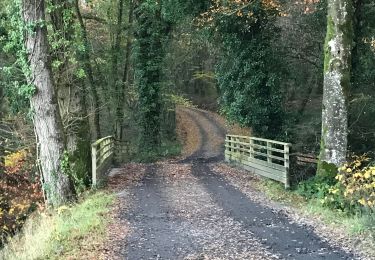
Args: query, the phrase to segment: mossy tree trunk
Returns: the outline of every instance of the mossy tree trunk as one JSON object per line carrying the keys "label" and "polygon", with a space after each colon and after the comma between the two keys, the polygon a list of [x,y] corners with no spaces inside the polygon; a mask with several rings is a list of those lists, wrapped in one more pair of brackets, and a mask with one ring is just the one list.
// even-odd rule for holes
{"label": "mossy tree trunk", "polygon": [[58,101],[66,138],[67,150],[69,153],[71,165],[70,172],[74,177],[76,189],[82,189],[84,184],[88,185],[90,180],[89,176],[90,162],[90,133],[85,96],[85,82],[76,75],[77,65],[71,62],[72,58],[75,54],[74,44],[76,33],[74,29],[74,6],[72,2],[61,0],[54,0],[50,3],[53,4],[51,15],[51,20],[56,37],[60,39],[64,39],[63,44],[59,46],[54,52],[53,58],[61,64],[54,73],[57,90]]}
{"label": "mossy tree trunk", "polygon": [[36,133],[38,140],[39,162],[43,176],[44,186],[47,197],[47,203],[53,206],[58,206],[65,203],[71,199],[73,195],[73,188],[68,175],[64,173],[61,163],[64,157],[65,145],[64,135],[57,100],[49,55],[50,52],[47,37],[47,29],[43,22],[45,19],[45,2],[42,0],[23,0],[22,5],[22,15],[27,28],[33,28],[26,31],[25,40],[25,45],[30,66],[30,72],[27,76],[28,83],[36,87],[35,92],[31,99],[31,105],[33,112],[33,119]]}
{"label": "mossy tree trunk", "polygon": [[161,126],[161,99],[162,61],[164,57],[163,42],[165,35],[165,26],[161,12],[161,2],[154,0],[148,0],[138,4],[135,13],[137,25],[135,36],[137,41],[136,72],[139,101],[139,111],[140,115],[139,119],[140,129],[140,147],[143,152],[151,152],[158,149],[161,142],[160,138]]}
{"label": "mossy tree trunk", "polygon": [[333,164],[338,167],[346,161],[347,149],[348,119],[347,104],[347,98],[350,85],[351,71],[351,57],[353,46],[354,33],[353,28],[353,15],[354,11],[353,0],[328,0],[327,32],[325,46],[324,77],[324,86],[322,116],[322,134],[320,160],[329,164]]}

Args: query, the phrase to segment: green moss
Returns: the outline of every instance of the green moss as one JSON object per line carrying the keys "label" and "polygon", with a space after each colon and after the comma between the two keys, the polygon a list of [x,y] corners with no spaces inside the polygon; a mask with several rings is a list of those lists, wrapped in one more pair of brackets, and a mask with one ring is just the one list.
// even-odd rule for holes
{"label": "green moss", "polygon": [[[325,141],[323,136],[325,136],[327,131],[327,129],[324,125],[323,127],[324,127],[320,143],[320,150],[318,163],[317,168],[317,172],[319,172],[322,166],[322,162],[324,157],[325,157]],[[324,107],[323,108],[324,110]]]}
{"label": "green moss", "polygon": [[317,175],[322,176],[328,176],[332,177],[336,176],[338,172],[338,168],[335,164],[326,162],[324,161],[320,161],[319,163],[318,172],[317,170]]}
{"label": "green moss", "polygon": [[329,43],[332,39],[333,38],[335,33],[334,24],[332,17],[333,16],[328,15],[327,20],[327,30],[325,42],[324,47],[325,54],[324,61],[324,73],[328,72],[329,70],[329,66],[331,59],[331,54],[330,50]]}

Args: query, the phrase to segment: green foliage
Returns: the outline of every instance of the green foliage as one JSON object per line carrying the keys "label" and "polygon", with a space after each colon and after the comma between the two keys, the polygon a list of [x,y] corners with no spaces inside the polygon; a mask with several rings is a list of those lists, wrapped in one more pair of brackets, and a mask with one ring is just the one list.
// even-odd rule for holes
{"label": "green foliage", "polygon": [[146,152],[151,152],[159,147],[160,143],[160,136],[161,128],[160,124],[161,118],[161,109],[162,103],[161,99],[162,77],[162,63],[165,53],[163,43],[166,39],[167,33],[167,24],[164,19],[161,12],[161,8],[157,1],[151,0],[140,3],[135,10],[135,15],[137,23],[135,31],[136,39],[136,70],[135,72],[137,80],[139,104],[140,146]]}
{"label": "green foliage", "polygon": [[163,8],[164,14],[167,20],[173,22],[179,22],[187,17],[195,17],[204,12],[210,7],[212,1],[210,0],[164,0],[163,3]]}
{"label": "green foliage", "polygon": [[82,161],[78,156],[77,158],[69,153],[68,151],[64,151],[63,157],[60,161],[60,165],[63,173],[67,175],[73,183],[75,190],[78,194],[83,192],[87,186],[88,171],[86,167],[87,165],[85,162],[82,166]]}
{"label": "green foliage", "polygon": [[192,101],[182,96],[178,95],[175,95],[171,94],[173,95],[168,95],[168,96],[170,99],[175,105],[190,108],[196,108]]}
{"label": "green foliage", "polygon": [[364,155],[362,156],[354,156],[350,163],[348,163],[338,169],[334,165],[322,162],[322,171],[312,178],[299,184],[297,191],[297,193],[304,196],[309,199],[316,199],[324,206],[336,210],[344,211],[347,214],[367,213],[373,211],[375,206],[375,196],[373,192],[375,185],[375,167],[369,162],[369,158]]}
{"label": "green foliage", "polygon": [[178,141],[164,140],[163,139],[160,146],[156,148],[151,151],[148,151],[141,149],[133,160],[144,163],[148,163],[155,162],[162,159],[168,158],[172,158],[180,155],[182,150],[182,146]]}
{"label": "green foliage", "polygon": [[375,150],[375,137],[373,133],[375,128],[375,122],[373,119],[375,116],[375,101],[374,97],[375,83],[375,43],[373,37],[375,33],[375,5],[373,1],[368,0],[357,1],[355,16],[356,16],[356,24],[355,29],[356,43],[353,51],[352,68],[352,87],[350,91],[350,100],[348,108],[349,112],[349,134],[348,138],[349,144],[349,148],[352,152],[359,153],[364,153]]}
{"label": "green foliage", "polygon": [[297,193],[304,196],[309,199],[322,199],[326,197],[329,193],[330,188],[336,185],[337,184],[337,180],[335,178],[337,173],[337,169],[336,166],[334,171],[332,167],[325,162],[322,163],[327,165],[323,168],[327,169],[325,173],[326,174],[319,174],[311,178],[310,179],[300,183],[297,188]]}
{"label": "green foliage", "polygon": [[221,55],[216,71],[220,94],[220,104],[223,112],[230,120],[238,122],[243,126],[251,126],[255,135],[271,138],[281,135],[284,115],[283,108],[283,96],[279,85],[280,81],[279,68],[277,68],[278,61],[271,47],[271,40],[278,32],[273,23],[275,18],[278,14],[277,9],[263,7],[262,1],[254,1],[250,4],[241,7],[234,1],[223,5],[225,12],[211,10],[208,17],[203,17],[203,23],[209,21],[207,26],[211,29],[211,36],[216,38],[217,43],[221,42]]}
{"label": "green foliage", "polygon": [[2,33],[2,37],[0,37],[0,46],[3,50],[3,51],[9,55],[8,59],[9,63],[1,64],[0,65],[2,67],[0,77],[1,79],[0,84],[4,86],[5,93],[11,105],[12,110],[15,112],[26,111],[29,107],[29,99],[34,93],[35,87],[27,83],[26,78],[30,74],[30,70],[24,43],[24,35],[26,31],[31,29],[33,25],[26,25],[22,19],[21,8],[22,0],[13,0],[5,2],[5,6],[6,14],[1,15],[0,26]]}

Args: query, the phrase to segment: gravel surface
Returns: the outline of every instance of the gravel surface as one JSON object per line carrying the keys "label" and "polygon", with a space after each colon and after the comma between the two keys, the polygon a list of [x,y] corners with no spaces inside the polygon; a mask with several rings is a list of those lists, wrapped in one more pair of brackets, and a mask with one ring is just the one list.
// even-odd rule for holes
{"label": "gravel surface", "polygon": [[[195,143],[190,137],[184,158],[145,165],[128,165],[124,168],[113,170],[110,185],[119,193],[119,202],[127,205],[120,208],[118,218],[126,227],[125,238],[120,242],[116,239],[116,248],[120,245],[120,250],[115,250],[105,259],[258,259],[355,259],[354,255],[342,249],[337,245],[328,243],[308,225],[296,221],[283,211],[280,205],[270,203],[258,192],[229,174],[236,171],[222,164],[223,140],[225,133],[225,126],[211,114],[198,109],[180,109],[179,114],[180,121],[186,119],[195,131],[193,135],[200,140]],[[188,128],[180,132],[185,135],[190,133]]]}

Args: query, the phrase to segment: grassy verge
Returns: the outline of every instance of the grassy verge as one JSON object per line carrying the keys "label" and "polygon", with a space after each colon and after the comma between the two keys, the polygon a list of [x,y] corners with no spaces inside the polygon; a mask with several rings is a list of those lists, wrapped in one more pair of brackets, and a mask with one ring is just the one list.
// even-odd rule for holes
{"label": "grassy verge", "polygon": [[344,227],[344,228],[351,237],[360,234],[366,234],[371,237],[375,235],[375,216],[369,214],[353,215],[349,215],[339,210],[336,210],[325,207],[316,199],[307,200],[307,199],[293,191],[284,190],[284,185],[270,180],[262,180],[259,184],[259,189],[261,190],[271,199],[297,208],[307,215],[311,216],[315,216],[322,220],[329,225]]}
{"label": "grassy verge", "polygon": [[69,206],[64,206],[54,211],[41,213],[30,218],[24,227],[23,232],[14,237],[0,252],[0,259],[26,259],[78,259],[73,256],[78,256],[80,250],[90,244],[99,244],[105,237],[105,229],[108,222],[105,217],[114,201],[114,196],[101,192],[93,194],[88,194],[82,197],[79,203]]}

